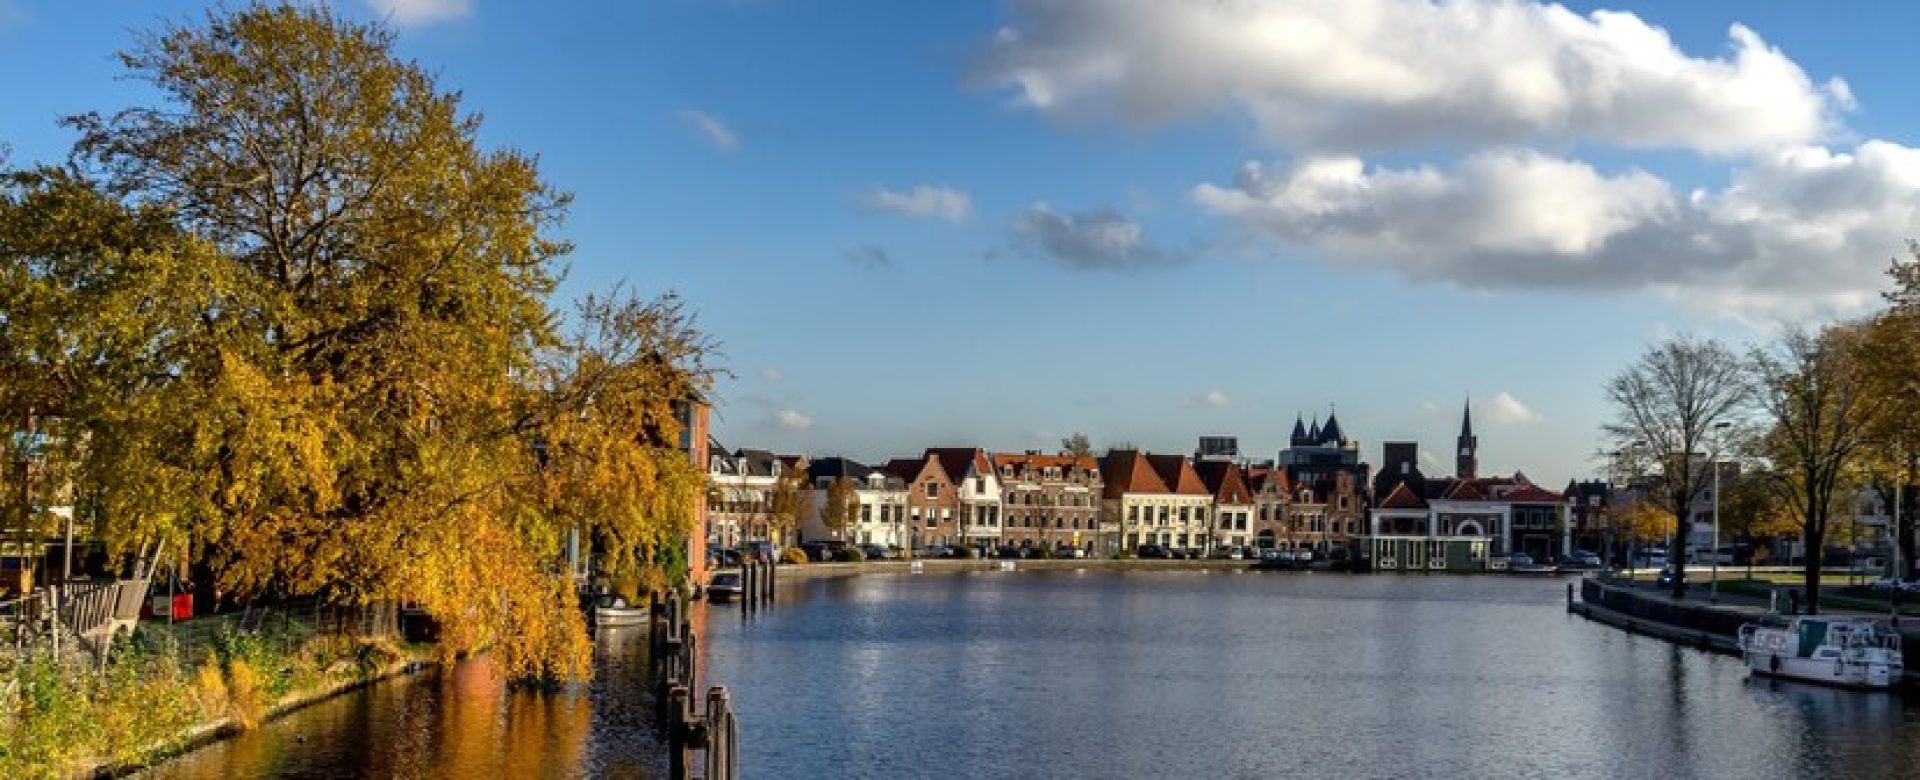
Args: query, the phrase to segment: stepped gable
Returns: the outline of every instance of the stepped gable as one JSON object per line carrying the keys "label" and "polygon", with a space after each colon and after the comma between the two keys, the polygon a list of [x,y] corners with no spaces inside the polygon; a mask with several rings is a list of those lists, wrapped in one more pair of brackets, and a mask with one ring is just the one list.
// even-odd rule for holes
{"label": "stepped gable", "polygon": [[928,448],[925,454],[938,461],[949,477],[956,482],[965,479],[970,472],[981,474],[991,473],[992,467],[981,448],[952,447],[948,448]]}
{"label": "stepped gable", "polygon": [[1378,507],[1385,509],[1426,509],[1428,505],[1427,501],[1413,491],[1406,482],[1398,482],[1388,494]]}
{"label": "stepped gable", "polygon": [[1203,461],[1195,464],[1193,468],[1216,502],[1224,504],[1246,504],[1252,501],[1252,491],[1243,476],[1243,471],[1232,461]]}
{"label": "stepped gable", "polygon": [[1168,492],[1192,495],[1210,495],[1211,493],[1195,471],[1190,460],[1182,455],[1158,455],[1148,454],[1146,458],[1154,471],[1168,488]]}
{"label": "stepped gable", "polygon": [[924,458],[896,458],[889,461],[882,469],[889,474],[899,478],[904,482],[911,483],[917,481],[927,468],[939,468],[938,460]]}
{"label": "stepped gable", "polygon": [[1101,467],[1104,478],[1103,498],[1117,499],[1128,493],[1166,493],[1171,492],[1148,462],[1146,457],[1139,450],[1110,450],[1103,460]]}
{"label": "stepped gable", "polygon": [[1266,490],[1271,482],[1274,488],[1283,494],[1288,492],[1289,487],[1285,470],[1277,467],[1258,467],[1245,470],[1244,474],[1249,489],[1257,493]]}

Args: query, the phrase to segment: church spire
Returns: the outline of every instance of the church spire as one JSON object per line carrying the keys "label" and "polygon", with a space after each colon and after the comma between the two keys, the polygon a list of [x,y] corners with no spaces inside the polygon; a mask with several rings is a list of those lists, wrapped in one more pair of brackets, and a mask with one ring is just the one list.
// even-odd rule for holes
{"label": "church spire", "polygon": [[1462,479],[1474,479],[1477,475],[1477,438],[1471,431],[1470,400],[1463,405],[1462,429],[1459,436],[1456,463],[1456,476]]}

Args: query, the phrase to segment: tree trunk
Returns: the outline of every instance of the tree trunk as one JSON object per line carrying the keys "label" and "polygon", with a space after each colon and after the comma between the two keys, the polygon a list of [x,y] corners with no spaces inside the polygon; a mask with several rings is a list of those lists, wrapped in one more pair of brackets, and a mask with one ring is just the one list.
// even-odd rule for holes
{"label": "tree trunk", "polygon": [[[1805,613],[1810,615],[1819,614],[1819,602],[1821,566],[1823,555],[1823,544],[1810,542],[1804,560],[1805,600]],[[1810,540],[1813,534],[1809,534]]]}

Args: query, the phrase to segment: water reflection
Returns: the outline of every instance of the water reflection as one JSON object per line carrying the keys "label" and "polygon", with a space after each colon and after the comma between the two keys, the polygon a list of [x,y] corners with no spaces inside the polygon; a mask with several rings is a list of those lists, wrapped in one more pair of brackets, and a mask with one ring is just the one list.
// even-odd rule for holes
{"label": "water reflection", "polygon": [[[1499,578],[1080,572],[873,576],[783,583],[779,603],[750,616],[731,605],[694,605],[703,678],[728,684],[743,722],[743,769],[750,777],[1408,777],[1905,777],[1920,760],[1920,711],[1898,695],[1852,693],[1781,682],[1750,681],[1739,662],[1608,629],[1565,614],[1561,582]],[[164,777],[657,777],[664,773],[645,687],[644,632],[601,635],[595,683],[572,693],[508,692],[485,663],[465,664],[442,678],[381,686],[316,708],[168,766]]]}
{"label": "water reflection", "polygon": [[508,688],[487,656],[462,663],[445,673],[380,684],[303,710],[254,732],[203,749],[147,773],[158,778],[263,777],[301,778],[370,777],[395,778],[655,778],[663,775],[664,761],[652,731],[652,713],[645,696],[645,632],[625,632],[597,637],[597,679],[590,685],[556,691]]}

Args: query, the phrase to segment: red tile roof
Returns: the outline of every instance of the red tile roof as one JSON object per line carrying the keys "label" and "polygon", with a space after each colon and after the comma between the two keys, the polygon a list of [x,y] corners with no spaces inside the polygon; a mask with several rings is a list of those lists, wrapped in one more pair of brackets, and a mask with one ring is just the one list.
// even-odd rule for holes
{"label": "red tile roof", "polygon": [[1105,480],[1103,494],[1105,498],[1118,498],[1127,493],[1164,493],[1171,492],[1148,462],[1147,458],[1137,450],[1111,450],[1103,460],[1102,471]]}
{"label": "red tile roof", "polygon": [[1379,508],[1386,509],[1423,509],[1428,506],[1426,501],[1412,491],[1405,482],[1399,482],[1381,503]]}
{"label": "red tile roof", "polygon": [[1146,456],[1154,471],[1169,488],[1172,493],[1196,495],[1212,495],[1210,491],[1194,470],[1192,462],[1185,455],[1156,455],[1150,454]]}
{"label": "red tile roof", "polygon": [[1516,502],[1541,503],[1561,503],[1565,495],[1529,484],[1509,492],[1504,496],[1505,500]]}

